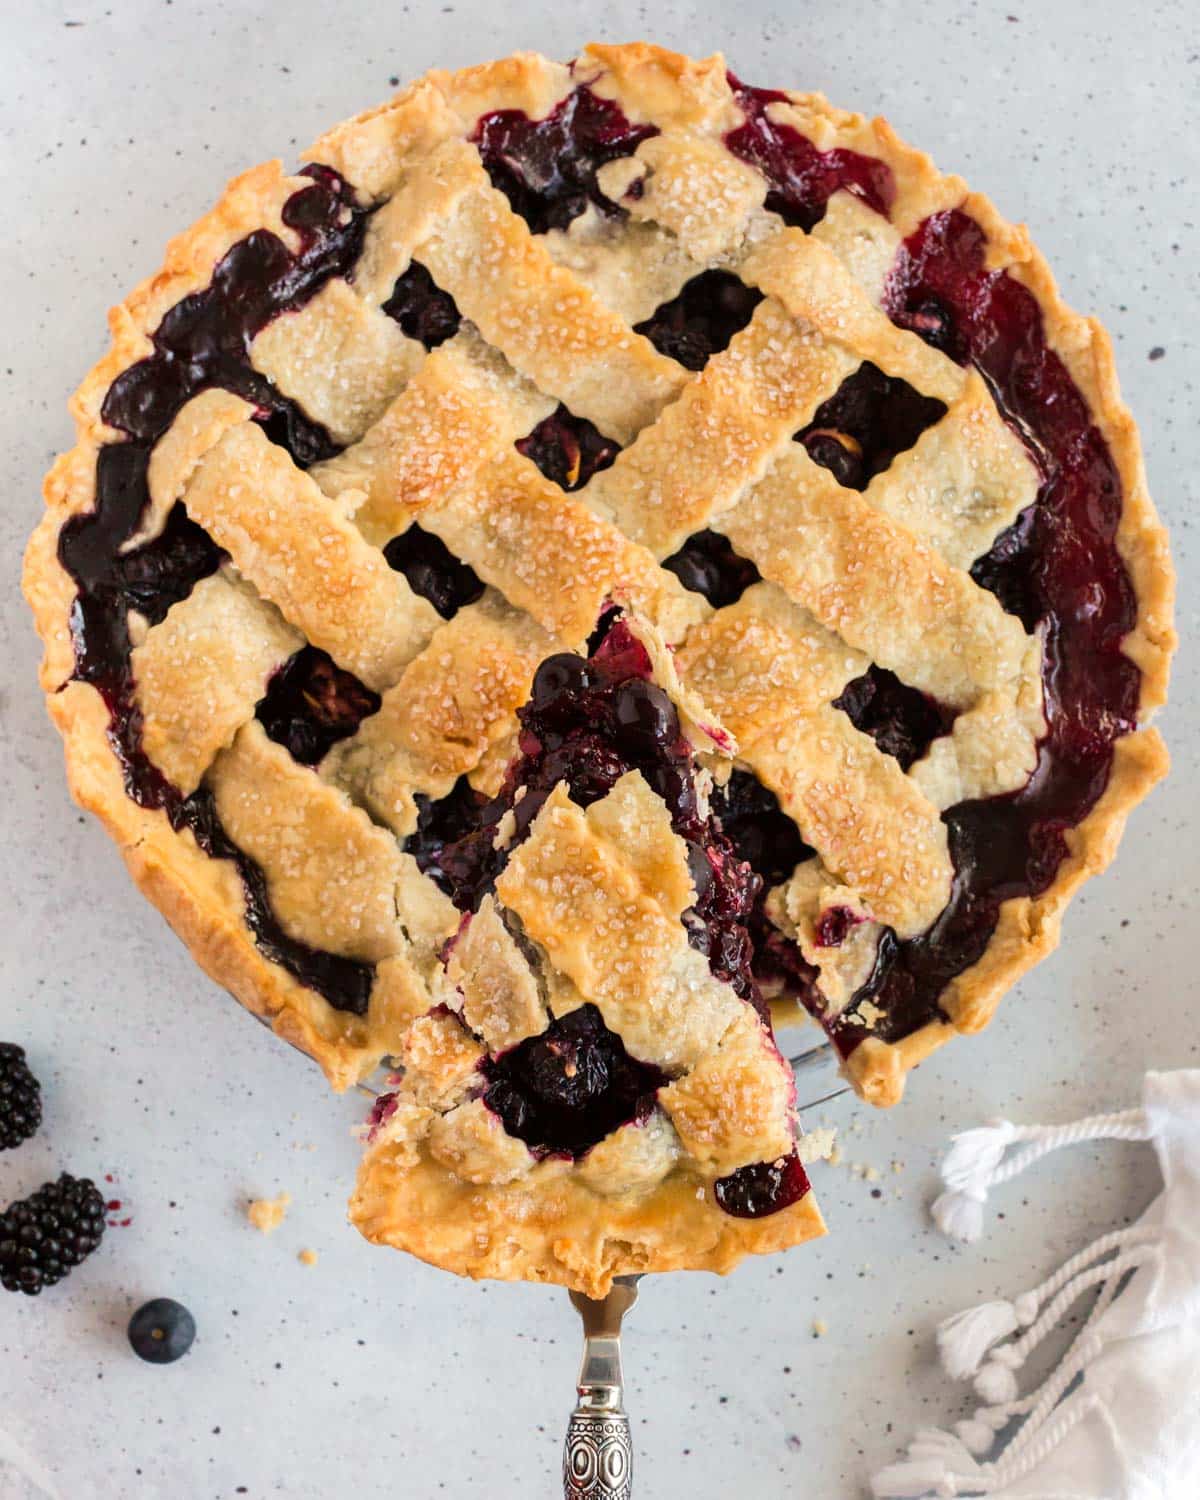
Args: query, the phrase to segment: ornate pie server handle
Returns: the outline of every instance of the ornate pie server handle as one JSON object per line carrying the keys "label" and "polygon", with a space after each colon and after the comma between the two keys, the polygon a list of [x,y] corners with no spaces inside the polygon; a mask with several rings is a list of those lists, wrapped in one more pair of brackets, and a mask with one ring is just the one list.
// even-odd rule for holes
{"label": "ornate pie server handle", "polygon": [[621,1319],[637,1299],[637,1276],[618,1278],[607,1298],[596,1302],[572,1291],[571,1300],[583,1318],[585,1338],[583,1357],[577,1389],[578,1402],[570,1417],[564,1450],[563,1471],[564,1500],[631,1500],[633,1452],[629,1418],[624,1410],[620,1339]]}

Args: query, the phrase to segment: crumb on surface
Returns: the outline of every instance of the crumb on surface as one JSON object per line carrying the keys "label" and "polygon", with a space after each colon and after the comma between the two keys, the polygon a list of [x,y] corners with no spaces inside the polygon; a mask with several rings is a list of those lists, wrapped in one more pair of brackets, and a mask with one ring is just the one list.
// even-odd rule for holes
{"label": "crumb on surface", "polygon": [[832,1161],[836,1150],[836,1128],[819,1127],[805,1132],[799,1139],[797,1148],[799,1157],[802,1163],[807,1164],[822,1159]]}
{"label": "crumb on surface", "polygon": [[282,1223],[292,1200],[289,1193],[284,1192],[272,1200],[267,1198],[251,1200],[246,1206],[246,1215],[250,1224],[264,1234],[270,1234]]}
{"label": "crumb on surface", "polygon": [[319,1258],[318,1253],[311,1249],[304,1249],[299,1252],[298,1259],[303,1266],[308,1267],[313,1267],[317,1265]]}
{"label": "crumb on surface", "polygon": [[828,1331],[828,1324],[824,1319],[820,1318],[813,1319],[812,1330],[814,1337],[824,1337]]}

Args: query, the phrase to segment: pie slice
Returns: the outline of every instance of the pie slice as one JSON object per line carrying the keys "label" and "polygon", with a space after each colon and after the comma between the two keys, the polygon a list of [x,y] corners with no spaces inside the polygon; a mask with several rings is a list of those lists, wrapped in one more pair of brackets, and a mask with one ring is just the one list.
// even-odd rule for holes
{"label": "pie slice", "polygon": [[679,683],[664,642],[647,623],[612,612],[590,657],[560,653],[541,662],[520,719],[520,751],[496,797],[458,808],[451,828],[428,816],[412,846],[421,868],[445,887],[462,915],[432,984],[440,1002],[407,1031],[396,1088],[377,1102],[351,1217],[365,1235],[469,1275],[562,1282],[600,1297],[618,1274],[688,1267],[727,1271],[746,1253],[786,1248],[823,1231],[798,1144],[792,1072],[774,1044],[769,1011],[752,971],[751,922],[763,884],[721,830],[709,807],[713,776],[728,776],[736,744]]}
{"label": "pie slice", "polygon": [[[717,1182],[737,1180],[753,1204],[794,1189],[781,1070],[764,1031],[768,1007],[804,1008],[825,1030],[862,1096],[889,1105],[930,1049],[986,1024],[1006,989],[1055,945],[1071,894],[1113,855],[1125,818],[1168,765],[1152,716],[1164,699],[1172,648],[1172,568],[1103,328],[1067,309],[1029,236],[891,132],[816,95],[749,87],[724,67],[641,45],[588,47],[569,65],[527,53],[456,73],[435,72],[323,137],[294,175],[273,162],[244,173],[112,315],[113,346],[76,393],[77,445],[52,468],[23,579],[45,649],[42,678],[76,798],[105,822],[138,882],[213,977],[345,1087],[397,1058],[406,1079],[373,1148],[356,1211],[370,1230],[445,1262],[600,1280],[619,1262],[709,1263],[816,1225],[809,1197],[755,1220],[719,1208]],[[551,702],[606,702],[586,755],[534,733]],[[653,668],[606,682],[627,649],[588,641],[614,600]],[[630,757],[630,736],[677,721],[689,755]],[[628,1203],[683,1216],[689,1221],[637,1239]],[[618,695],[631,722],[609,735]]]}

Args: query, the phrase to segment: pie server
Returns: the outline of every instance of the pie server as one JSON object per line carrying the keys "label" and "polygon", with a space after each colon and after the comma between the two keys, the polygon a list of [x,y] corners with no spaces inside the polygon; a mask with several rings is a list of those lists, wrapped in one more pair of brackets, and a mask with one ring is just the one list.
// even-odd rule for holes
{"label": "pie server", "polygon": [[[572,1290],[569,1298],[581,1317],[584,1335],[583,1354],[577,1388],[577,1404],[570,1415],[563,1455],[563,1500],[632,1500],[633,1448],[629,1416],[624,1408],[622,1362],[620,1336],[623,1318],[637,1302],[640,1274],[616,1277],[607,1296],[597,1301]],[[789,1059],[798,1078],[816,1070],[832,1058],[828,1042]],[[801,1108],[812,1108],[848,1091],[845,1084],[808,1101]]]}

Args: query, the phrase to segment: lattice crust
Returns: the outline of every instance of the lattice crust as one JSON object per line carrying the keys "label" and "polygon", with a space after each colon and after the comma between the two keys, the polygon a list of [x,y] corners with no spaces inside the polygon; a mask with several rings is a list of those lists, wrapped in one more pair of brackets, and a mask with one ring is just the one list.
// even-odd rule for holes
{"label": "lattice crust", "polygon": [[[442,797],[461,775],[493,794],[516,747],[516,716],[540,659],[586,640],[607,597],[641,611],[648,648],[698,746],[755,771],[817,854],[771,893],[767,912],[821,970],[826,1002],[839,1009],[867,975],[882,931],[921,932],[945,902],[951,874],[942,810],[1024,785],[1044,731],[1041,642],[970,577],[969,568],[1036,495],[1039,475],[981,379],[890,322],[880,305],[903,236],[965,193],[888,131],[806,94],[770,103],[765,116],[828,151],[850,149],[887,164],[897,191],[888,218],[841,190],[807,235],[766,209],[766,180],[723,144],[744,119],[719,57],[699,63],[642,46],[589,48],[570,69],[531,54],[421,81],[385,107],[339,127],[313,149],[372,206],[356,266],[256,332],[250,363],[344,449],[305,473],[265,435],[249,402],[215,387],[189,399],[149,453],[149,502],[125,550],[159,539],[179,502],[228,557],[155,625],[131,616],[133,685],[148,759],[181,792],[211,792],[228,836],[261,867],[275,915],[290,938],[375,967],[365,1016],[340,1012],[253,946],[237,872],[126,796],[98,696],[71,676],[74,584],[55,553],[64,522],[94,506],[97,446],[122,438],[100,415],[113,378],[148,354],[163,314],[209,284],[217,260],[259,227],[302,252],[282,205],[311,184],[271,164],[242,176],[215,211],[172,247],[165,270],[113,314],[114,347],[76,397],[81,445],[48,478],[49,511],[29,547],[25,584],[48,649],[43,675],[66,739],[74,789],[120,837],[138,879],[216,974],[345,1085],[386,1054],[402,1055],[413,1082],[369,1154],[353,1210],[364,1232],[464,1272],[560,1280],[596,1292],[619,1270],[713,1267],[820,1232],[812,1196],[764,1220],[733,1220],[710,1193],[717,1164],[778,1148],[780,1071],[744,1005],[687,943],[679,918],[692,890],[686,862],[643,782],[582,810],[557,789],[443,966],[459,913],[403,849],[422,797]],[[477,1047],[447,1004],[492,1051],[517,1044],[575,1006],[593,1003],[632,1053],[673,1073],[663,1110],[596,1145],[578,1164],[534,1159],[468,1092]],[[1065,310],[1036,251],[974,197],[992,268],[1011,267],[1041,304],[1051,345],[1069,367],[1118,461],[1126,500],[1119,540],[1141,607],[1125,649],[1142,670],[1142,709],[1162,701],[1170,645],[1169,566],[1101,333]],[[596,174],[618,216],[589,205],[566,228],[535,236],[491,182],[471,138],[482,115],[509,108],[543,119],[580,83],[658,132]],[[1071,839],[1071,856],[1045,896],[1006,903],[992,948],[952,986],[945,1012],[963,1029],[983,1024],[1005,984],[1051,945],[1069,890],[1109,855],[1122,817],[1165,765],[1153,731],[1119,741],[1110,791]],[[792,438],[866,361],[948,409],[860,493],[841,486]],[[383,697],[315,770],[296,764],[253,718],[270,676],[305,641]],[[633,330],[701,271],[726,270],[763,295],[748,323],[694,375]],[[952,727],[906,772],[831,703],[874,663],[957,712]],[[562,493],[513,448],[561,403],[623,449],[578,495]],[[382,549],[417,521],[477,571],[487,590],[447,622],[388,565]],[[659,563],[705,527],[721,531],[764,579],[716,612]],[[455,299],[460,332],[428,354],[384,311],[398,277],[416,266]],[[948,1021],[891,1046],[869,1038],[850,1059],[854,1081],[870,1098],[895,1099],[904,1070],[951,1033]],[[819,919],[834,907],[854,914],[852,934],[833,952],[817,943]]]}
{"label": "lattice crust", "polygon": [[150,629],[131,657],[144,724],[143,745],[151,761],[185,795],[194,791],[219,750],[231,743],[238,729],[250,719],[272,673],[304,644],[304,637],[229,566],[197,584],[189,596],[171,609],[162,623]]}
{"label": "lattice crust", "polygon": [[[515,850],[496,888],[456,938],[447,960],[447,977],[465,1026],[445,1007],[411,1026],[401,1056],[405,1071],[388,1120],[369,1150],[352,1213],[367,1233],[418,1251],[432,1240],[412,1205],[437,1203],[447,1237],[438,1247],[471,1274],[517,1274],[584,1284],[599,1295],[622,1269],[652,1268],[685,1251],[667,1236],[687,1192],[693,1204],[687,1223],[731,1264],[742,1252],[743,1232],[717,1227],[716,1180],[747,1165],[787,1157],[795,1147],[792,1077],[757,1015],[687,946],[680,915],[695,900],[683,840],[673,832],[664,805],[633,771],[585,812],[559,787],[538,814],[528,839]],[[645,962],[652,966],[647,994],[660,987],[680,1015],[673,1045],[657,1058],[676,1075],[644,1119],[619,1126],[575,1163],[538,1156],[508,1132],[481,1098],[463,1097],[480,1055],[477,1033],[495,1056],[545,1028],[549,1018],[540,994],[549,992],[558,1015],[586,1002],[597,1004],[631,1050],[644,1057],[651,1045],[628,1001],[631,971]],[[782,1246],[817,1231],[820,1219],[805,1200],[777,1216],[771,1242]],[[520,1232],[498,1237],[491,1212],[515,1201],[494,1190],[520,1188]],[[592,921],[567,924],[545,916],[547,903],[584,904]],[[638,903],[636,926],[604,917],[627,901]],[[457,1239],[465,1222],[479,1226],[471,1256]],[[707,977],[681,992],[672,976],[702,972]],[[579,1235],[594,1246],[586,1258],[571,1247]],[[559,1226],[551,1245],[543,1246],[542,1224]],[[467,1204],[465,1186],[490,1190]],[[509,930],[519,920],[526,951]]]}
{"label": "lattice crust", "polygon": [[254,424],[245,424],[228,430],[198,463],[183,498],[188,512],[229,553],[238,569],[312,642],[377,691],[397,682],[404,668],[433,634],[438,618],[432,606],[414,593],[307,475]]}

